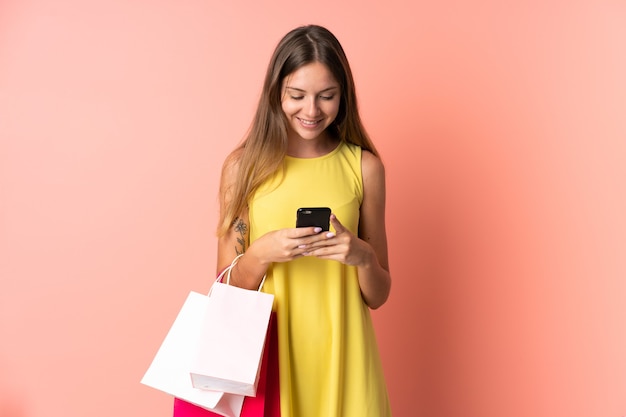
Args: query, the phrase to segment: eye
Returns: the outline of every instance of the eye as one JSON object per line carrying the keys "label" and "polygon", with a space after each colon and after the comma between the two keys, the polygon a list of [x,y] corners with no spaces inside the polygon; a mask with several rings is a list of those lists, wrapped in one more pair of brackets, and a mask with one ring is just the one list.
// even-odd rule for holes
{"label": "eye", "polygon": [[305,97],[303,96],[297,96],[291,95],[291,97],[290,95],[291,99],[296,100],[301,100]]}
{"label": "eye", "polygon": [[319,97],[323,100],[331,100],[336,96],[332,95],[328,95],[330,96],[321,96]]}

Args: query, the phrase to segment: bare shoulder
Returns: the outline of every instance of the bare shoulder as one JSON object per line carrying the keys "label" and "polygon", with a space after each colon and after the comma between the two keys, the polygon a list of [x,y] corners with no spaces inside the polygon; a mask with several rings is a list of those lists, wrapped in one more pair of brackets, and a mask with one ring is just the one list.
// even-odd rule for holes
{"label": "bare shoulder", "polygon": [[384,165],[380,158],[368,151],[364,150],[362,154],[363,198],[360,211],[359,237],[370,244],[375,251],[381,266],[388,271],[388,262],[385,217],[386,196],[385,177],[385,170]]}
{"label": "bare shoulder", "polygon": [[223,164],[221,174],[220,187],[220,191],[223,197],[230,192],[233,186],[236,182],[239,169],[242,152],[242,148],[237,148],[226,157]]}
{"label": "bare shoulder", "polygon": [[228,155],[225,159],[222,168],[222,174],[223,180],[232,178],[236,177],[239,168],[241,157],[243,150],[242,148],[237,148]]}
{"label": "bare shoulder", "polygon": [[362,172],[364,184],[366,186],[371,182],[378,183],[382,181],[384,184],[385,172],[385,168],[383,163],[381,159],[369,151],[363,149],[362,156]]}

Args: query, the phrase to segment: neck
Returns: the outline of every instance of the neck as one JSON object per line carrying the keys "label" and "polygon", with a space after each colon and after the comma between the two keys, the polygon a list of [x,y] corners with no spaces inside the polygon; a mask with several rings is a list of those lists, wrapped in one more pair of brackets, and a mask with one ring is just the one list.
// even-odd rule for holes
{"label": "neck", "polygon": [[288,140],[287,155],[299,158],[313,158],[323,156],[333,151],[337,145],[337,141],[325,132],[325,133],[314,139],[303,139],[299,136],[295,137],[290,137]]}

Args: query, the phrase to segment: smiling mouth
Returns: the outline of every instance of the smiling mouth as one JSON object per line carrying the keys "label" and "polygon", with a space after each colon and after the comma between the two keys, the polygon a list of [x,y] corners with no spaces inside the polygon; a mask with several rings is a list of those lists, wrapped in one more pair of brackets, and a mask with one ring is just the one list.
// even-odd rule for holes
{"label": "smiling mouth", "polygon": [[320,123],[321,120],[314,120],[312,121],[304,119],[298,118],[297,118],[303,125],[308,126],[314,126]]}

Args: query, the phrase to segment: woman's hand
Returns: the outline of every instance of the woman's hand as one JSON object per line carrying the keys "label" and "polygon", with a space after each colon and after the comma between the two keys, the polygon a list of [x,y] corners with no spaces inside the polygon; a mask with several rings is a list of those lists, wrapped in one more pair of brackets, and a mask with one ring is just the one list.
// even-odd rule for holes
{"label": "woman's hand", "polygon": [[[373,245],[355,235],[342,225],[335,215],[331,215],[331,221],[336,233],[319,233],[324,239],[318,240],[307,245],[304,249],[303,256],[313,256],[323,259],[335,260],[347,265],[357,266],[358,270],[358,278],[362,296],[367,305],[374,310],[384,304],[389,294],[390,286],[390,276],[386,262],[382,267],[375,244]],[[381,253],[386,256],[386,247],[385,242],[378,241],[378,245],[385,248]]]}
{"label": "woman's hand", "polygon": [[289,228],[276,230],[265,234],[253,242],[246,252],[246,256],[254,257],[258,262],[266,267],[275,262],[287,262],[302,256],[310,246],[327,239],[324,233],[319,233],[323,230],[318,227],[302,227],[300,228]]}
{"label": "woman's hand", "polygon": [[[231,284],[244,288],[251,289],[258,289],[259,283],[270,265],[275,262],[287,262],[302,256],[308,246],[326,238],[325,234],[321,233],[322,229],[318,227],[303,227],[301,228],[289,228],[272,231],[265,234],[257,239],[245,249],[245,253],[234,266],[231,276]],[[223,257],[223,265],[227,265],[230,261],[226,252]],[[222,243],[223,248],[227,243]]]}
{"label": "woman's hand", "polygon": [[333,213],[331,216],[331,223],[334,228],[336,233],[320,233],[325,238],[309,243],[304,247],[303,255],[308,256],[314,256],[323,259],[335,260],[347,265],[362,267],[367,267],[372,261],[375,254],[370,245],[344,227]]}

